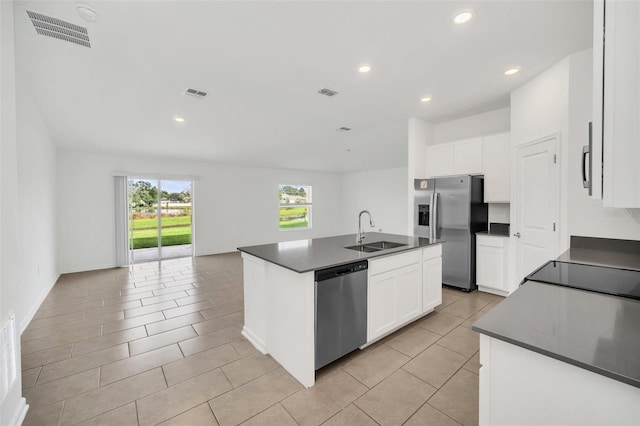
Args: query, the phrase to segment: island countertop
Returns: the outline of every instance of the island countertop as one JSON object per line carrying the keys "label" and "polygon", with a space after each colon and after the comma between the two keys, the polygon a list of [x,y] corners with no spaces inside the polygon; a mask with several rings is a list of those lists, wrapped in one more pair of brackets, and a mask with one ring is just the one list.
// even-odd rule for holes
{"label": "island countertop", "polygon": [[357,244],[357,235],[353,234],[293,241],[241,247],[238,250],[296,272],[303,273],[386,255],[395,254],[435,244],[440,244],[444,240],[434,240],[427,238],[373,232],[365,233],[364,243],[373,243],[381,241],[388,241],[407,245],[391,249],[387,249],[369,253],[361,252],[345,248]]}

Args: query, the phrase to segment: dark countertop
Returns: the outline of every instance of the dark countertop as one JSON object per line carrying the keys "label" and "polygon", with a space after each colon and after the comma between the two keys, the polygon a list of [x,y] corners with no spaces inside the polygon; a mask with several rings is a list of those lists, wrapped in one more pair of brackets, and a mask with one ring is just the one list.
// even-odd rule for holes
{"label": "dark countertop", "polygon": [[634,386],[640,388],[640,301],[530,281],[518,289],[484,316],[473,324],[472,328],[476,331]]}
{"label": "dark countertop", "polygon": [[504,238],[508,238],[510,237],[508,233],[509,232],[497,231],[482,231],[480,232],[476,232],[476,235],[481,236],[500,237]]}
{"label": "dark countertop", "polygon": [[356,245],[356,234],[294,241],[243,247],[238,248],[238,250],[249,254],[299,273],[308,272],[390,254],[395,254],[435,244],[440,244],[444,240],[432,240],[427,238],[372,232],[367,232],[362,243],[371,243],[379,241],[388,241],[405,244],[406,246],[369,253],[361,252],[344,248],[344,247]]}

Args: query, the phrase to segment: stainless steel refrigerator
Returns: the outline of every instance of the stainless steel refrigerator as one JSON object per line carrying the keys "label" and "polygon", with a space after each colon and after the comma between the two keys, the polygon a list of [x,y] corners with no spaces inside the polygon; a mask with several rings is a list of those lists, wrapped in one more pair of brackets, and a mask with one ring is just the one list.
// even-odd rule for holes
{"label": "stainless steel refrigerator", "polygon": [[442,246],[443,256],[443,284],[459,288],[465,291],[470,291],[477,288],[475,277],[475,233],[488,230],[488,205],[483,202],[483,188],[484,178],[480,176],[453,176],[433,179],[421,179],[415,180],[414,187],[415,200],[414,223],[414,235],[423,237],[441,239],[445,241]]}

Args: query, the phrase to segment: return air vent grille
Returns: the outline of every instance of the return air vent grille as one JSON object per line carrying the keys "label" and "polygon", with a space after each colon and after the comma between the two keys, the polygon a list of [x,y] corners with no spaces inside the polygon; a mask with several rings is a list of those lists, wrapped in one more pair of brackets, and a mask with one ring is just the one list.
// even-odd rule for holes
{"label": "return air vent grille", "polygon": [[55,18],[30,11],[26,11],[33,24],[38,34],[54,38],[90,48],[91,46],[88,34],[87,28],[83,27]]}
{"label": "return air vent grille", "polygon": [[14,385],[16,378],[16,373],[17,369],[16,362],[16,354],[17,346],[16,333],[15,314],[13,314],[2,328],[0,332],[0,403],[3,401],[9,390]]}
{"label": "return air vent grille", "polygon": [[184,93],[185,95],[192,96],[197,98],[202,99],[207,96],[207,92],[206,92],[191,88],[187,88]]}
{"label": "return air vent grille", "polygon": [[338,92],[327,88],[324,88],[320,90],[319,89],[318,93],[329,97],[332,97],[338,94]]}

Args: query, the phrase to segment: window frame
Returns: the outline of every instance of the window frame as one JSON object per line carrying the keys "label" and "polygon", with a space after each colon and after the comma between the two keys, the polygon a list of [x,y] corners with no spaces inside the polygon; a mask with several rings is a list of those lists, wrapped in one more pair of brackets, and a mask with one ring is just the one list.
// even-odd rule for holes
{"label": "window frame", "polygon": [[[292,231],[311,230],[313,225],[312,221],[313,213],[313,185],[309,184],[282,184],[278,184],[278,231]],[[280,210],[283,208],[288,208],[291,207],[306,207],[308,212],[307,217],[307,227],[298,227],[282,228],[280,225]],[[307,195],[307,203],[282,203],[280,199],[281,189],[287,186],[295,188],[304,188]]]}

